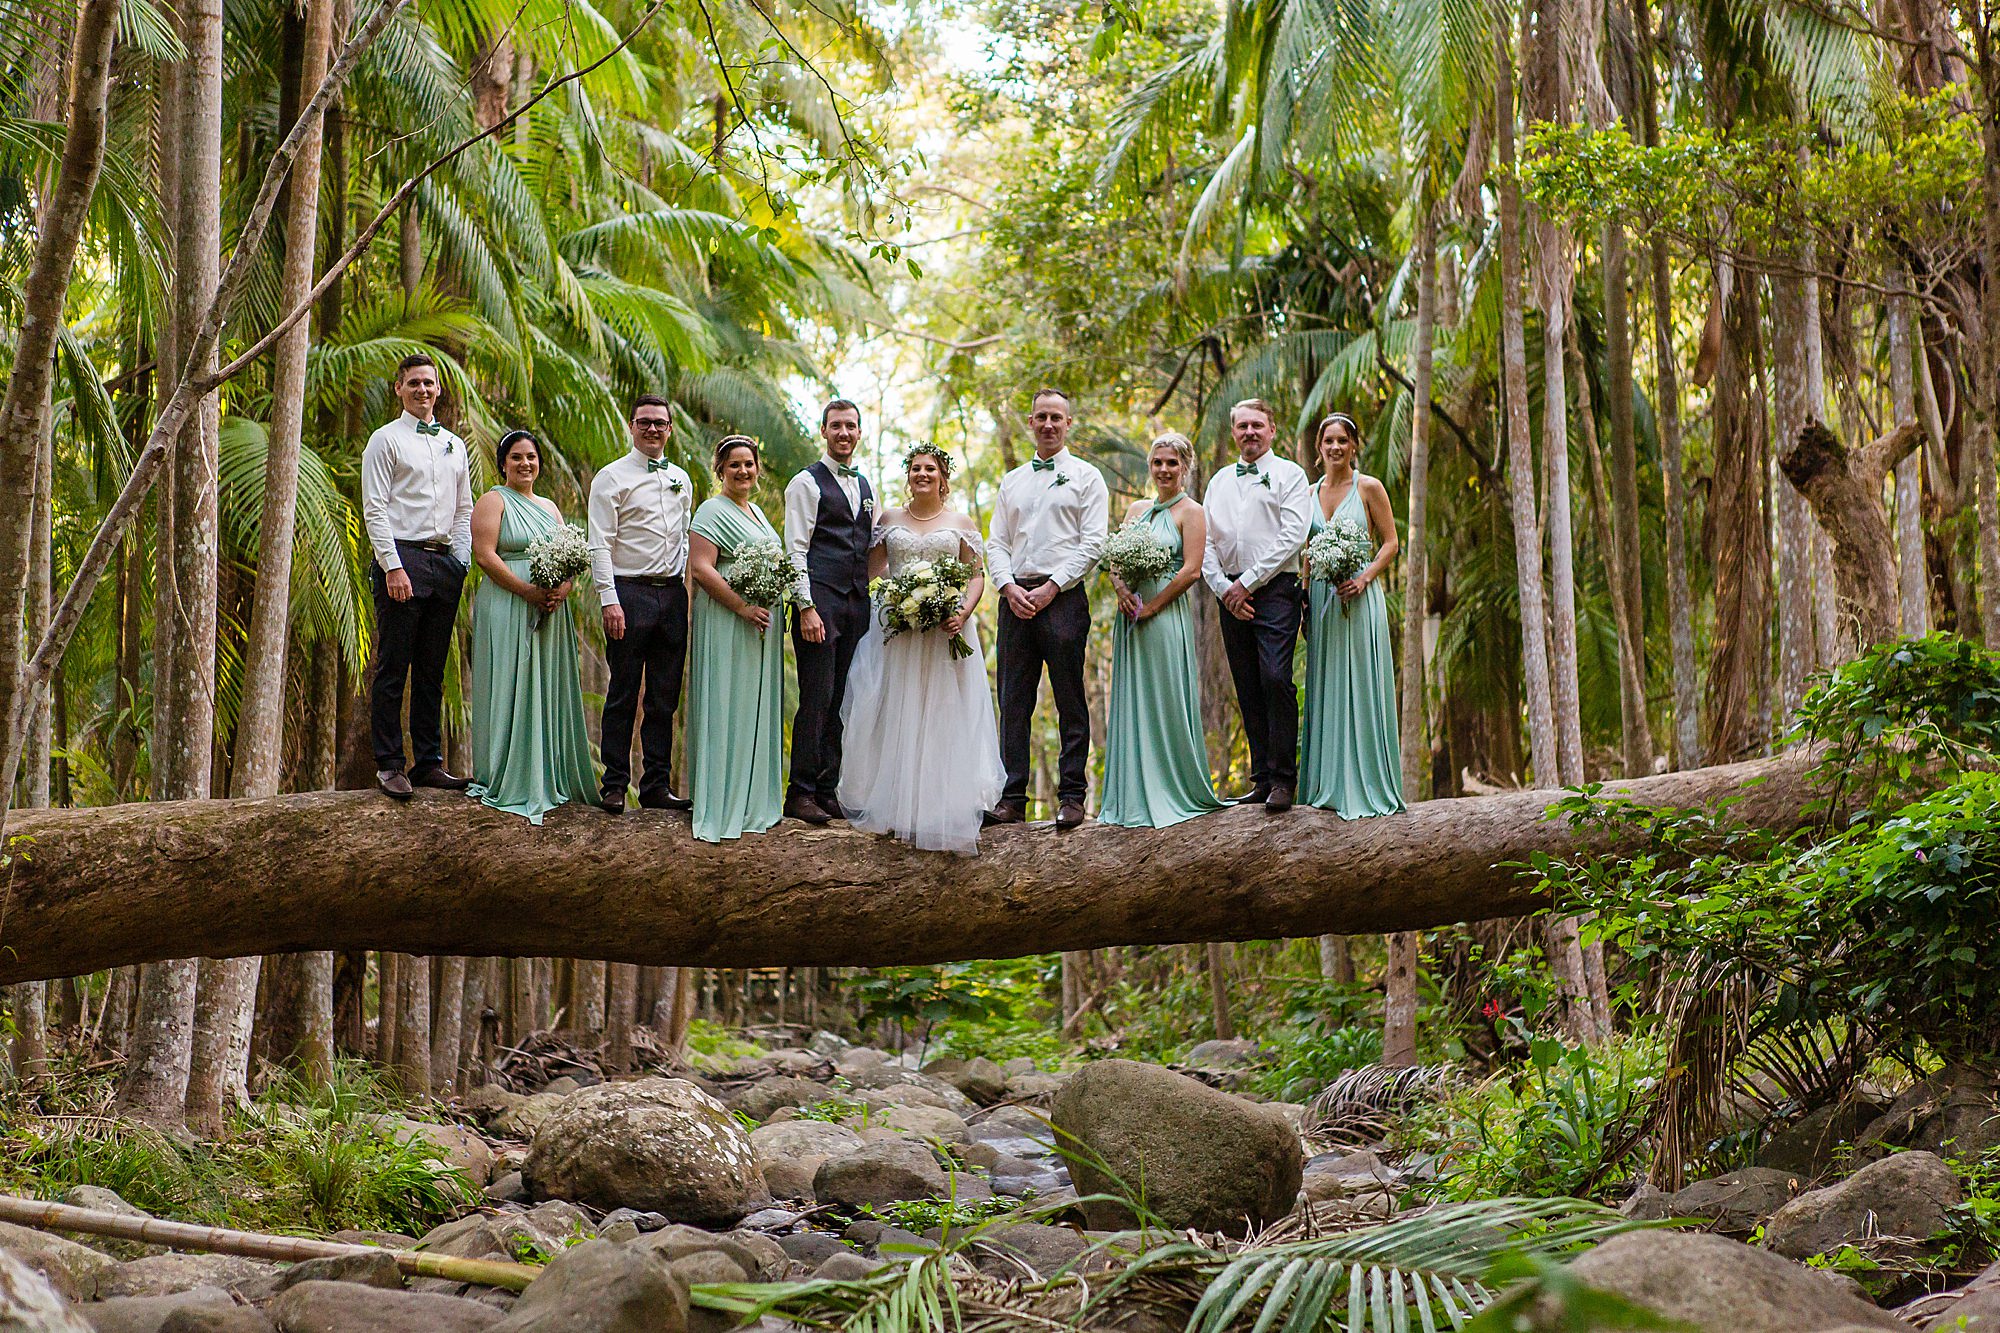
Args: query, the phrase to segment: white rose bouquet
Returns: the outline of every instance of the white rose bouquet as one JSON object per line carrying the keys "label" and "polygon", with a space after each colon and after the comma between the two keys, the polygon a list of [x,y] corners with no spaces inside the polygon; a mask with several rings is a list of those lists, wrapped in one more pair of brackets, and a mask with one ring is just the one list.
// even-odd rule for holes
{"label": "white rose bouquet", "polygon": [[780,541],[768,540],[745,545],[735,552],[727,580],[731,588],[747,602],[760,607],[775,608],[796,601],[796,589],[802,572]]}
{"label": "white rose bouquet", "polygon": [[[1351,519],[1339,519],[1327,524],[1308,544],[1305,555],[1310,578],[1327,582],[1335,587],[1357,575],[1365,566],[1374,553],[1374,544],[1366,526]],[[1341,606],[1342,614],[1347,614],[1349,608],[1343,599]]]}
{"label": "white rose bouquet", "polygon": [[[925,632],[941,627],[958,612],[973,573],[973,565],[952,556],[914,562],[899,575],[877,577],[869,583],[869,595],[882,609],[886,638],[907,631]],[[949,646],[953,660],[970,656],[974,651],[962,632],[954,633]]]}
{"label": "white rose bouquet", "polygon": [[1129,588],[1135,591],[1144,583],[1176,570],[1180,565],[1180,559],[1146,522],[1127,522],[1107,539],[1102,550],[1101,563]]}
{"label": "white rose bouquet", "polygon": [[[544,531],[532,539],[526,549],[530,582],[541,588],[554,589],[591,571],[591,559],[587,535],[576,525],[562,524]],[[549,613],[539,611],[533,629],[538,633]]]}

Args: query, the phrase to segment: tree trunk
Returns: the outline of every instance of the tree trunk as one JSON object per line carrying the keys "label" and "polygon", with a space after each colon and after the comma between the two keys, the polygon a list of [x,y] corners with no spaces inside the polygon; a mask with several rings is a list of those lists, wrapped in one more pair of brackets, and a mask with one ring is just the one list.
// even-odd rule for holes
{"label": "tree trunk", "polygon": [[[1930,632],[1929,583],[1922,518],[1922,462],[1920,452],[1913,452],[1895,467],[1895,532],[1899,578],[1898,584],[1901,631],[1907,637],[1918,637]],[[1893,421],[1897,424],[1918,420],[1908,295],[1899,294],[1891,298],[1888,309],[1890,374]]]}
{"label": "tree trunk", "polygon": [[1502,396],[1507,406],[1508,467],[1530,754],[1536,786],[1559,787],[1562,781],[1550,678],[1540,530],[1536,511],[1533,439],[1529,411],[1520,230],[1521,208],[1514,139],[1513,72],[1507,27],[1496,23],[1496,120],[1500,175],[1499,183],[1502,355]]}
{"label": "tree trunk", "polygon": [[1707,684],[1706,758],[1723,763],[1754,750],[1763,734],[1752,706],[1768,651],[1770,546],[1763,505],[1765,473],[1761,407],[1752,395],[1751,370],[1757,333],[1758,301],[1754,285],[1722,262],[1717,275],[1723,315],[1723,343],[1714,392],[1714,467],[1708,507],[1708,544],[1714,583],[1714,613]]}
{"label": "tree trunk", "polygon": [[[37,856],[17,866],[0,983],[82,974],[186,949],[212,956],[368,947],[527,957],[559,946],[569,955],[635,963],[713,966],[888,965],[1138,944],[1380,933],[1535,911],[1537,899],[1510,864],[1577,847],[1573,831],[1541,817],[1551,793],[1532,790],[1421,803],[1402,813],[1358,822],[1303,808],[1280,822],[1251,807],[1228,808],[1167,832],[1090,826],[1053,840],[1041,829],[991,830],[978,858],[942,858],[857,832],[776,830],[751,844],[700,844],[681,821],[643,814],[613,821],[580,806],[554,812],[542,828],[449,795],[422,792],[406,806],[386,807],[374,793],[321,793],[254,802],[225,801],[22,812],[19,832],[34,839]],[[1770,779],[1743,792],[1734,813],[1758,827],[1797,828],[1811,788],[1800,760],[1777,760],[1613,784],[1643,803],[1692,805],[1733,793],[1752,775]]]}
{"label": "tree trunk", "polygon": [[1415,932],[1399,932],[1390,935],[1385,978],[1385,996],[1382,1064],[1391,1067],[1404,1067],[1416,1064],[1416,1034],[1417,1000],[1416,972],[1419,938]]}
{"label": "tree trunk", "polygon": [[1328,934],[1319,937],[1318,944],[1320,975],[1322,980],[1341,985],[1351,985],[1355,979],[1354,964],[1349,939],[1343,935]]}
{"label": "tree trunk", "polygon": [[1408,462],[1409,484],[1403,578],[1404,591],[1399,720],[1403,795],[1406,802],[1422,801],[1429,793],[1431,754],[1426,714],[1424,633],[1429,604],[1427,512],[1437,293],[1436,226],[1434,212],[1427,210],[1418,232],[1418,296],[1412,372],[1411,446]]}
{"label": "tree trunk", "polygon": [[247,1071],[258,975],[258,959],[254,957],[202,958],[198,970],[196,1022],[191,1045],[189,1078],[185,1105],[188,1128],[200,1137],[213,1138],[223,1133],[230,1111],[248,1101]]}
{"label": "tree trunk", "polygon": [[634,964],[615,963],[609,965],[604,1050],[603,1058],[607,1072],[622,1072],[630,1070],[633,1064],[632,1029],[637,1009],[638,969]]}
{"label": "tree trunk", "polygon": [[397,970],[393,1016],[395,1033],[392,1069],[405,1095],[413,1099],[422,1098],[431,1086],[430,999],[430,970],[427,956],[400,956]]}
{"label": "tree trunk", "polygon": [[468,964],[465,956],[451,955],[441,959],[433,980],[430,1065],[431,1091],[441,1097],[463,1090],[458,1080],[459,1061],[465,1017],[464,1004]]}
{"label": "tree trunk", "polygon": [[1909,421],[1857,452],[1851,454],[1824,426],[1812,421],[1792,439],[1778,461],[1782,471],[1824,525],[1833,543],[1832,569],[1844,617],[1852,619],[1864,648],[1898,636],[1898,592],[1895,548],[1881,508],[1880,496],[1885,475],[1921,443],[1921,430]]}
{"label": "tree trunk", "polygon": [[[1777,540],[1778,689],[1781,712],[1787,717],[1803,698],[1808,678],[1818,663],[1816,625],[1813,613],[1813,523],[1806,501],[1794,486],[1782,480],[1774,488]],[[1818,364],[1818,314],[1815,285],[1801,275],[1775,274],[1771,277],[1775,437],[1788,448],[1808,423],[1824,419],[1812,368]]]}
{"label": "tree trunk", "polygon": [[1631,319],[1629,305],[1629,266],[1626,236],[1622,225],[1614,220],[1604,228],[1603,271],[1607,374],[1607,416],[1611,435],[1609,519],[1613,578],[1620,595],[1614,605],[1620,616],[1619,633],[1621,742],[1627,776],[1640,776],[1653,771],[1654,751],[1646,698],[1645,617],[1641,572],[1640,511],[1638,495],[1636,432],[1634,424]]}
{"label": "tree trunk", "polygon": [[1205,952],[1205,965],[1210,989],[1212,1018],[1216,1039],[1233,1040],[1236,1036],[1228,993],[1229,949],[1225,942],[1208,942]]}

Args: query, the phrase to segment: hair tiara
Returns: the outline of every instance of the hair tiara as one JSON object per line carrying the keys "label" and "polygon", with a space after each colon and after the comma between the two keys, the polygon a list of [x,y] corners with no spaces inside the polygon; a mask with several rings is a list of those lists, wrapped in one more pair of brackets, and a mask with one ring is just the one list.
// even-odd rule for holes
{"label": "hair tiara", "polygon": [[928,442],[917,444],[903,456],[903,466],[905,473],[913,461],[920,455],[935,456],[947,480],[952,474],[955,467],[950,456],[941,446]]}

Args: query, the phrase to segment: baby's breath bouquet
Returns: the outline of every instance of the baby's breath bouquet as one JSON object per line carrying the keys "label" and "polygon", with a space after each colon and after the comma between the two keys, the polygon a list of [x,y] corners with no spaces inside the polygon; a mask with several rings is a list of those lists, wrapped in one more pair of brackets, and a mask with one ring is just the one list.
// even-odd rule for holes
{"label": "baby's breath bouquet", "polygon": [[[1310,578],[1326,581],[1336,587],[1360,573],[1374,553],[1374,545],[1366,526],[1352,519],[1338,519],[1327,524],[1309,543],[1306,549],[1306,559]],[[1344,599],[1341,604],[1342,615],[1347,614],[1348,608]]]}
{"label": "baby's breath bouquet", "polygon": [[[907,631],[921,632],[936,629],[957,614],[973,572],[973,565],[953,557],[947,556],[913,562],[900,575],[875,577],[869,584],[869,596],[882,608],[885,638]],[[953,660],[970,656],[974,650],[961,631],[953,634],[949,646]]]}
{"label": "baby's breath bouquet", "polygon": [[[591,556],[586,533],[574,525],[562,524],[545,530],[530,541],[526,549],[530,581],[538,587],[552,589],[591,570]],[[547,618],[547,612],[539,612],[533,628],[537,633]]]}
{"label": "baby's breath bouquet", "polygon": [[748,603],[766,608],[774,608],[794,601],[801,572],[780,541],[766,540],[742,546],[735,554],[727,580],[731,588]]}
{"label": "baby's breath bouquet", "polygon": [[1103,564],[1129,588],[1136,590],[1143,584],[1178,568],[1181,560],[1145,521],[1127,523],[1105,541],[1101,557]]}

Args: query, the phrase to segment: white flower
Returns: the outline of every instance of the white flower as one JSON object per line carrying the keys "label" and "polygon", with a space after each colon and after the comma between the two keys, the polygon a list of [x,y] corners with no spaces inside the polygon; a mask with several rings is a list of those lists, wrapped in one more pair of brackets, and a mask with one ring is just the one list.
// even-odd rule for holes
{"label": "white flower", "polygon": [[919,615],[922,609],[922,604],[920,598],[913,595],[905,597],[901,604],[900,608],[904,615],[913,618]]}

